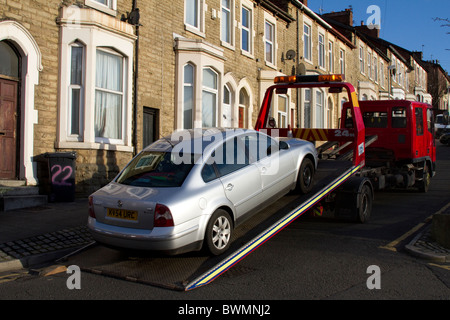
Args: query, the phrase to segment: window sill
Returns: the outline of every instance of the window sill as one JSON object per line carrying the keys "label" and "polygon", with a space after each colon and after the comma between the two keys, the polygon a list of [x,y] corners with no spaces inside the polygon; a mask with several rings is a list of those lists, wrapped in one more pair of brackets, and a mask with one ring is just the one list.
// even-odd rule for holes
{"label": "window sill", "polygon": [[207,37],[206,36],[204,32],[203,32],[199,29],[190,25],[186,24],[185,25],[185,30],[195,34],[203,38]]}
{"label": "window sill", "polygon": [[102,143],[86,142],[63,141],[62,141],[60,141],[56,143],[55,147],[61,149],[81,149],[104,150],[108,150],[128,152],[133,152],[133,147],[129,146],[122,145],[106,144]]}
{"label": "window sill", "polygon": [[268,61],[265,61],[265,65],[270,68],[277,70],[277,66],[272,63]]}

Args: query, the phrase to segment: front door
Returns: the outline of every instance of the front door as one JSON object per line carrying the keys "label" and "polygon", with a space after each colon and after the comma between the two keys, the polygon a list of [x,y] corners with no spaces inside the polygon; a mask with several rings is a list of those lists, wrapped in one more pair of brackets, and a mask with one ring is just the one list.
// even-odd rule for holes
{"label": "front door", "polygon": [[0,179],[16,179],[16,163],[17,121],[17,93],[18,83],[14,81],[4,79],[0,79],[0,155],[1,153],[0,162]]}

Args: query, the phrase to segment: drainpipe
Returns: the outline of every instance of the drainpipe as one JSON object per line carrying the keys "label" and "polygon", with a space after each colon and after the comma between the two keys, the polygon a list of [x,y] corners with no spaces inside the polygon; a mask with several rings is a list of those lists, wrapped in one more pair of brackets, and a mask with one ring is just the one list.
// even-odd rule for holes
{"label": "drainpipe", "polygon": [[[134,80],[133,106],[133,123],[134,121],[133,130],[133,136],[132,140],[133,148],[133,156],[137,155],[137,148],[138,144],[137,139],[137,135],[138,109],[137,111],[138,105],[137,101],[138,99],[138,87],[139,51],[139,10],[137,7],[137,0],[133,0],[132,7],[132,11],[130,15],[130,22],[135,25],[135,32],[137,38],[135,44]],[[135,18],[131,19],[134,14]]]}
{"label": "drainpipe", "polygon": [[[300,47],[299,40],[300,32],[299,15],[299,11],[297,8],[296,13],[297,35],[296,38],[296,48],[297,56],[296,63],[297,61],[297,66],[300,65],[300,51],[299,53]],[[297,128],[301,128],[300,122],[301,104],[301,100],[300,93],[301,95],[301,90],[299,87],[297,90]],[[296,70],[296,74],[299,74],[299,71],[297,67]]]}

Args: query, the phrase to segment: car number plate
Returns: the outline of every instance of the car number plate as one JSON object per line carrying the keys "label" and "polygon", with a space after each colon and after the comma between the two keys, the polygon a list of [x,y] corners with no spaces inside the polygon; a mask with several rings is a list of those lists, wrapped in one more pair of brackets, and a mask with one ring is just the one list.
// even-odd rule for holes
{"label": "car number plate", "polygon": [[138,213],[137,211],[122,209],[111,208],[107,208],[107,215],[108,217],[121,219],[128,220],[137,221]]}

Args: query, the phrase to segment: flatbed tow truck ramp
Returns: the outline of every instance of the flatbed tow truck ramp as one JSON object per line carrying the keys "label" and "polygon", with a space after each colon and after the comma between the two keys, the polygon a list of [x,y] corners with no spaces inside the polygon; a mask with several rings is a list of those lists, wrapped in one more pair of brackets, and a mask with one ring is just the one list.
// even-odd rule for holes
{"label": "flatbed tow truck ramp", "polygon": [[153,252],[142,252],[117,250],[94,243],[82,249],[59,260],[59,263],[66,265],[77,265],[83,271],[124,280],[180,291],[188,291],[209,284],[234,266],[268,240],[296,219],[308,211],[314,206],[327,194],[338,187],[358,170],[360,166],[353,166],[351,161],[339,162],[323,160],[316,174],[316,182],[311,192],[305,195],[289,194],[262,210],[237,228],[230,249],[225,253],[219,256],[210,256],[203,252],[192,252],[176,256],[165,255]]}

